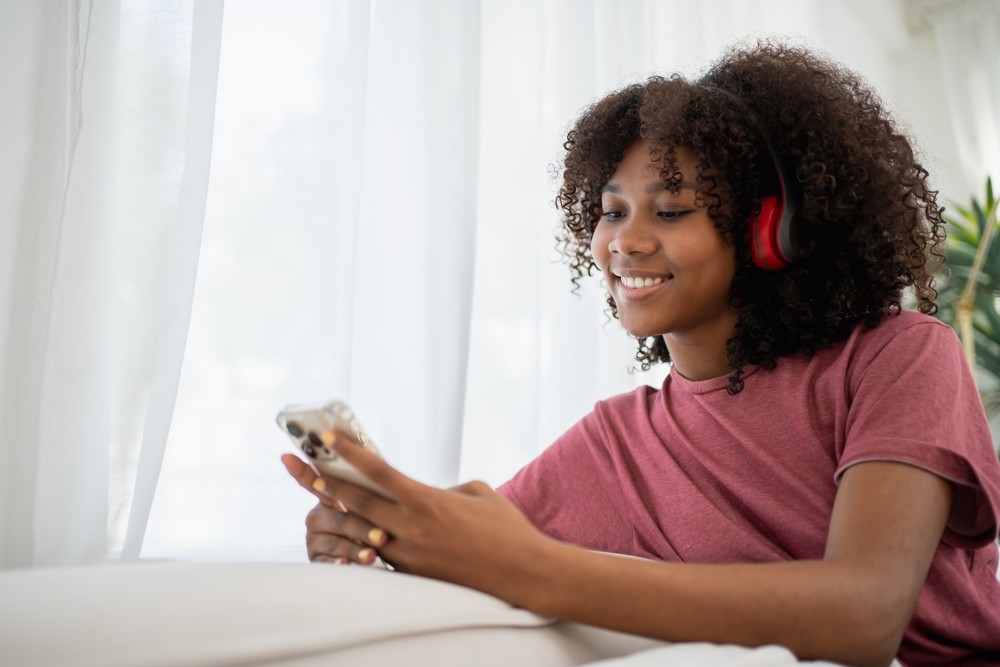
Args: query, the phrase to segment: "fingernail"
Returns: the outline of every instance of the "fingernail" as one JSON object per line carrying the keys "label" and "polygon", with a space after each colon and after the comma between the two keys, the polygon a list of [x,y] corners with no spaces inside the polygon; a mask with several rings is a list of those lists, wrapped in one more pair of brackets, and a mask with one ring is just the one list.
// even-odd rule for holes
{"label": "fingernail", "polygon": [[338,558],[334,561],[337,565],[350,565],[351,561],[347,558],[342,557]]}
{"label": "fingernail", "polygon": [[373,561],[375,557],[375,551],[369,548],[365,548],[358,552],[358,561],[365,563],[369,563]]}
{"label": "fingernail", "polygon": [[325,481],[321,478],[317,477],[312,484],[313,489],[319,492],[325,492],[326,486]]}
{"label": "fingernail", "polygon": [[367,536],[369,541],[377,545],[381,546],[384,541],[386,537],[385,531],[379,528],[373,528],[368,532]]}
{"label": "fingernail", "polygon": [[328,446],[332,446],[336,440],[336,436],[333,430],[324,430],[320,435],[320,439],[324,444]]}

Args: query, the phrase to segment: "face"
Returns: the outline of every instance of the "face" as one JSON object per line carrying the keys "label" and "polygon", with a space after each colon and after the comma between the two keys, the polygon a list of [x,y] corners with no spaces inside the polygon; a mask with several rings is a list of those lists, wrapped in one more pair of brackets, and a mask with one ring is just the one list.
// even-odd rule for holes
{"label": "face", "polygon": [[736,321],[736,312],[729,304],[729,288],[736,269],[735,250],[725,242],[705,208],[696,204],[696,158],[690,150],[677,148],[677,163],[684,180],[679,192],[671,194],[660,179],[658,168],[649,162],[649,146],[641,140],[630,147],[602,192],[602,216],[596,226],[591,245],[593,257],[601,269],[617,306],[619,317],[625,329],[634,336],[643,337],[665,334],[669,346],[673,337],[729,338]]}

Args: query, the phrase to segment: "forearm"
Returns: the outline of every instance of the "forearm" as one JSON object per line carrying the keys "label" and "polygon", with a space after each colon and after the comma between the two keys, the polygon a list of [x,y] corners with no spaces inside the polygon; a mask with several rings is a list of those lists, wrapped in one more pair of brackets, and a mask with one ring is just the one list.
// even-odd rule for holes
{"label": "forearm", "polygon": [[800,658],[820,658],[852,664],[887,664],[893,657],[914,600],[896,599],[879,582],[875,571],[849,564],[829,561],[800,561],[774,564],[696,565],[648,562],[599,554],[550,541],[533,560],[536,565],[530,578],[535,583],[524,594],[523,606],[545,614],[627,632],[677,641],[706,641],[754,646],[773,643],[788,647]]}
{"label": "forearm", "polygon": [[482,590],[530,610],[618,630],[678,641],[706,641],[752,645],[776,643],[786,646],[802,658],[820,658],[859,665],[886,665],[892,660],[920,593],[951,508],[951,486],[940,477],[904,463],[866,462],[853,466],[844,473],[831,517],[824,560],[767,564],[696,565],[647,562],[587,551],[543,536],[515,506],[478,481],[444,492],[406,478],[363,449],[335,445],[337,452],[399,500],[393,503],[353,485],[330,479],[328,491],[354,513],[392,536],[378,551],[401,571],[433,577]]}

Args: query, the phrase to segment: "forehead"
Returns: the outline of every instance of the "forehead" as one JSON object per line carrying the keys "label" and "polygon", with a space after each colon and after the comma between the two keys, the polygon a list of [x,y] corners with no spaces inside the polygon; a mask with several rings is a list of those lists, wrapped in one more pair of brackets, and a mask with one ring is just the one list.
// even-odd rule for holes
{"label": "forehead", "polygon": [[670,191],[675,188],[697,190],[698,186],[695,182],[697,171],[697,160],[693,152],[685,147],[675,147],[674,152],[676,159],[675,167],[681,174],[681,183],[669,184],[661,180],[661,165],[650,161],[650,146],[644,139],[632,144],[625,152],[620,162],[606,184],[601,189],[601,193],[622,194],[624,184],[645,183],[644,189],[647,194],[654,194],[665,191]]}
{"label": "forehead", "polygon": [[[660,192],[670,191],[674,188],[661,180],[658,179],[654,182],[648,183],[644,189],[647,194],[656,194]],[[623,194],[623,190],[622,186],[612,180],[600,189],[602,193]],[[679,188],[683,189],[697,191],[697,185],[690,181],[684,180],[679,184]]]}

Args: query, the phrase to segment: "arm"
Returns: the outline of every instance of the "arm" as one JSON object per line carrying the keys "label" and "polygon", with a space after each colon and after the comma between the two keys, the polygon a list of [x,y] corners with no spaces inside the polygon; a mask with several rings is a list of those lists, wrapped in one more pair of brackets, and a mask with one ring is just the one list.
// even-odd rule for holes
{"label": "arm", "polygon": [[[789,648],[801,659],[818,658],[860,665],[885,665],[893,659],[910,618],[947,519],[951,498],[951,485],[934,475],[905,464],[882,462],[860,463],[845,472],[832,516],[824,560],[742,565],[696,565],[637,561],[594,553],[543,537],[509,502],[476,481],[451,491],[438,490],[410,480],[374,456],[356,448],[339,446],[337,450],[367,475],[401,500],[395,505],[348,484],[325,479],[327,492],[373,524],[385,528],[391,537],[377,551],[399,569],[474,587],[532,611],[623,631],[678,641],[706,641],[758,645],[776,642]],[[308,473],[298,479],[308,488],[313,484]]]}
{"label": "arm", "polygon": [[638,562],[603,557],[586,552],[563,555],[552,569],[537,610],[564,618],[672,640],[736,643],[751,646],[774,643],[788,647],[801,659],[823,659],[859,665],[887,665],[895,655],[918,598],[947,517],[951,490],[948,484],[936,476],[905,464],[879,462],[857,465],[846,472],[835,505],[824,560],[742,565],[688,565]]}

